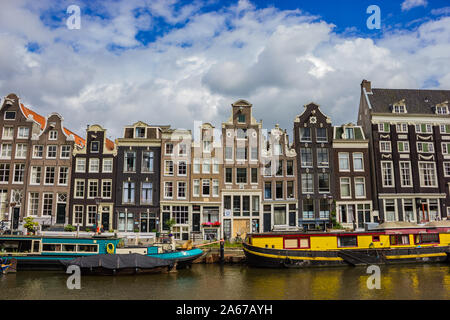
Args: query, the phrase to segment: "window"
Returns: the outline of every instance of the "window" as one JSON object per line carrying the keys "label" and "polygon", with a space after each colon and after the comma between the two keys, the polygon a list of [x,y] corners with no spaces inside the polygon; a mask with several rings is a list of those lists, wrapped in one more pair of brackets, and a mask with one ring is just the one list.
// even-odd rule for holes
{"label": "window", "polygon": [[55,145],[51,145],[47,146],[47,158],[50,159],[56,159],[57,155],[57,146]]}
{"label": "window", "polygon": [[392,151],[391,146],[391,142],[389,141],[380,141],[380,152],[390,152]]}
{"label": "window", "polygon": [[232,183],[233,181],[232,177],[233,177],[232,171],[234,170],[231,168],[225,168],[225,183]]}
{"label": "window", "polygon": [[293,199],[294,197],[294,181],[287,181],[287,198],[289,199]]}
{"label": "window", "polygon": [[415,216],[414,212],[413,199],[403,199],[403,204],[404,220],[410,222],[415,221]]}
{"label": "window", "polygon": [[447,155],[449,155],[450,153],[450,143],[443,143],[441,144],[442,150],[442,154]]}
{"label": "window", "polygon": [[393,163],[391,162],[382,161],[381,163],[382,179],[382,183],[383,187],[392,187],[394,186],[393,173]]}
{"label": "window", "polygon": [[53,198],[53,194],[51,193],[44,193],[43,196],[43,210],[42,215],[52,216]]}
{"label": "window", "polygon": [[136,152],[128,151],[125,152],[124,163],[124,171],[127,172],[135,172],[136,170]]}
{"label": "window", "polygon": [[1,147],[1,158],[5,159],[9,159],[11,158],[12,150],[12,145],[10,144],[2,144]]}
{"label": "window", "polygon": [[258,168],[251,168],[251,183],[256,184],[258,183]]}
{"label": "window", "polygon": [[83,224],[83,220],[84,208],[82,205],[75,205],[74,208],[74,224],[77,225],[81,225]]}
{"label": "window", "polygon": [[409,235],[405,234],[407,235],[390,235],[390,244],[394,246],[397,245],[409,245]]}
{"label": "window", "polygon": [[378,124],[378,131],[381,132],[386,133],[390,132],[390,124],[388,123],[382,123]]}
{"label": "window", "polygon": [[208,179],[202,179],[202,196],[210,196],[210,180]]}
{"label": "window", "polygon": [[247,169],[245,168],[236,168],[236,183],[247,183]]}
{"label": "window", "polygon": [[141,198],[141,204],[152,204],[153,202],[153,186],[151,182],[144,182],[142,183]]}
{"label": "window", "polygon": [[43,156],[43,151],[44,147],[41,145],[34,145],[33,148],[33,153],[32,157],[35,158],[42,158]]}
{"label": "window", "polygon": [[198,197],[200,193],[200,180],[196,179],[194,180],[193,181],[193,195],[194,197]]}
{"label": "window", "polygon": [[300,150],[301,158],[301,166],[304,167],[312,167],[313,162],[312,157],[312,149],[310,148],[303,148]]}
{"label": "window", "polygon": [[281,181],[277,181],[276,184],[276,199],[283,199],[283,182]]}
{"label": "window", "polygon": [[436,163],[430,162],[431,163],[423,162],[419,162],[419,167],[420,183],[421,187],[437,187],[436,171],[435,164]]}
{"label": "window", "polygon": [[99,171],[99,159],[95,158],[91,158],[90,160],[89,158],[89,172],[92,173],[98,173]]}
{"label": "window", "polygon": [[164,185],[164,197],[167,198],[173,198],[173,182],[165,182]]}
{"label": "window", "polygon": [[169,176],[173,176],[174,172],[174,168],[173,161],[171,160],[165,160],[164,163],[164,175]]}
{"label": "window", "polygon": [[102,172],[105,173],[112,173],[113,171],[113,159],[103,159],[103,163]]}
{"label": "window", "polygon": [[353,167],[354,171],[364,171],[364,166],[363,153],[353,153]]}
{"label": "window", "polygon": [[251,160],[258,160],[258,147],[251,147]]}
{"label": "window", "polygon": [[59,170],[59,175],[58,184],[61,185],[68,185],[68,178],[69,168],[67,167],[60,167]]}
{"label": "window", "polygon": [[385,218],[387,222],[392,222],[396,221],[396,215],[395,200],[390,200],[386,199],[385,201],[384,199],[384,204]]}
{"label": "window", "polygon": [[212,164],[213,162],[212,166],[212,170],[213,174],[219,174],[219,161],[216,159],[211,160],[213,161]]}
{"label": "window", "polygon": [[317,148],[317,163],[318,167],[328,167],[329,165],[329,152],[327,148]]}
{"label": "window", "polygon": [[165,146],[165,154],[168,155],[173,155],[173,144],[171,143],[166,143]]}
{"label": "window", "polygon": [[443,134],[449,134],[450,132],[450,125],[440,125],[440,133]]}
{"label": "window", "polygon": [[247,148],[245,147],[237,147],[236,150],[236,160],[241,161],[247,160]]}
{"label": "window", "polygon": [[313,175],[308,173],[301,175],[302,185],[302,193],[312,193],[314,192],[313,181]]}
{"label": "window", "polygon": [[450,162],[445,162],[443,163],[444,169],[444,176],[446,177],[450,177]]}
{"label": "window", "polygon": [[326,142],[328,141],[327,130],[327,128],[317,128],[316,131],[317,138],[316,136],[317,142],[322,142],[320,143]]}
{"label": "window", "polygon": [[87,206],[87,225],[92,225],[96,224],[97,208],[97,206]]}
{"label": "window", "polygon": [[219,195],[219,180],[215,179],[212,180],[213,184],[213,197],[218,197]]}
{"label": "window", "polygon": [[15,164],[14,175],[14,183],[22,183],[24,182],[25,164]]}
{"label": "window", "polygon": [[434,144],[430,142],[417,142],[417,151],[420,153],[434,153]]}
{"label": "window", "polygon": [[247,131],[248,130],[244,129],[239,128],[238,130],[237,128],[237,139],[246,139],[247,137]]}
{"label": "window", "polygon": [[84,158],[78,158],[77,157],[76,162],[75,172],[80,173],[84,173],[86,168],[85,167],[86,163],[86,159]]}
{"label": "window", "polygon": [[209,159],[205,159],[203,160],[202,169],[202,173],[205,174],[209,174],[210,172],[211,167],[210,162],[210,160]]}
{"label": "window", "polygon": [[340,178],[340,188],[341,198],[350,198],[351,196],[351,182],[350,178],[346,177],[342,177],[344,178]]}
{"label": "window", "polygon": [[400,172],[401,186],[404,187],[412,187],[412,179],[411,166],[410,162],[401,161],[400,163],[399,161]]}
{"label": "window", "polygon": [[392,112],[395,113],[407,113],[406,108],[404,105],[394,105],[392,109]]}
{"label": "window", "polygon": [[357,236],[339,236],[338,239],[338,247],[356,247],[358,246],[357,241]]}
{"label": "window", "polygon": [[28,215],[31,216],[36,216],[38,215],[39,201],[39,193],[37,192],[30,192],[29,194],[29,198]]}
{"label": "window", "polygon": [[186,176],[187,174],[187,168],[186,161],[179,161],[178,164],[178,175],[181,176]]}
{"label": "window", "polygon": [[99,192],[98,185],[98,180],[88,180],[88,198],[92,198],[93,199],[97,197],[98,197],[98,190]]}
{"label": "window", "polygon": [[415,245],[416,244],[424,244],[437,243],[437,244],[440,242],[438,233],[430,233],[426,234],[418,234],[414,236]]}
{"label": "window", "polygon": [[188,218],[188,207],[186,206],[173,206],[172,213],[173,217],[175,220],[176,224],[187,224],[189,223]]}
{"label": "window", "polygon": [[233,147],[227,147],[229,146],[225,147],[225,159],[228,160],[232,160],[233,158]]}
{"label": "window", "polygon": [[69,159],[70,157],[71,146],[69,145],[64,145],[62,146],[61,147],[61,153],[60,155],[61,159]]}
{"label": "window", "polygon": [[350,171],[349,158],[349,154],[347,153],[340,153],[338,154],[339,162],[339,171]]}
{"label": "window", "polygon": [[176,184],[178,184],[178,189],[177,187],[178,192],[177,194],[177,198],[181,199],[185,199],[186,197],[186,182],[182,182],[180,181]]}
{"label": "window", "polygon": [[211,141],[203,141],[203,152],[208,153],[212,152],[211,151]]}
{"label": "window", "polygon": [[311,129],[309,128],[300,128],[300,141],[303,142],[311,142]]}
{"label": "window", "polygon": [[319,202],[319,218],[322,219],[329,219],[330,209],[330,205],[328,201],[328,199],[320,199]]}
{"label": "window", "polygon": [[252,196],[252,216],[259,216],[259,196]]}
{"label": "window", "polygon": [[75,179],[75,193],[74,198],[84,198],[85,182],[85,180],[79,179]]}
{"label": "window", "polygon": [[272,183],[270,182],[265,182],[264,187],[264,198],[267,199],[272,199]]}
{"label": "window", "polygon": [[200,159],[194,159],[193,162],[193,173],[198,173],[196,174],[200,173]]}
{"label": "window", "polygon": [[136,127],[135,130],[135,138],[144,138],[146,137],[145,132],[146,134],[146,128],[144,127]]}
{"label": "window", "polygon": [[1,163],[3,164],[0,164],[0,183],[8,183],[9,181],[10,168],[10,164],[5,163]]}
{"label": "window", "polygon": [[250,196],[242,196],[242,215],[245,216],[250,216]]}
{"label": "window", "polygon": [[365,182],[365,178],[361,177],[357,177],[356,179],[355,177],[355,197],[358,198],[364,198],[366,197]]}
{"label": "window", "polygon": [[14,136],[14,128],[12,127],[3,127],[3,131],[2,138],[4,140],[9,140],[13,138]]}
{"label": "window", "polygon": [[29,128],[27,127],[19,127],[18,130],[18,139],[27,139],[29,136]]}
{"label": "window", "polygon": [[275,206],[274,209],[274,225],[286,225],[287,223],[286,211],[286,207],[284,206]]}
{"label": "window", "polygon": [[268,177],[272,175],[272,170],[271,161],[268,161],[264,166],[264,176],[267,176]]}
{"label": "window", "polygon": [[4,119],[7,120],[15,120],[15,111],[6,111],[5,114]]}
{"label": "window", "polygon": [[16,151],[15,158],[20,159],[25,159],[27,155],[27,145],[25,144],[17,144],[16,147]]}
{"label": "window", "polygon": [[94,153],[98,153],[100,148],[100,142],[98,141],[92,141],[91,144],[91,152]]}
{"label": "window", "polygon": [[239,114],[238,117],[238,123],[244,123],[246,122],[245,118],[246,120],[245,114]]}
{"label": "window", "polygon": [[102,180],[102,198],[107,199],[111,199],[112,195],[112,180]]}
{"label": "window", "polygon": [[415,128],[416,133],[432,133],[432,125],[430,124],[417,124],[416,123]]}
{"label": "window", "polygon": [[277,162],[276,160],[277,165],[276,176],[283,176],[283,162],[282,160],[278,160]]}
{"label": "window", "polygon": [[186,156],[187,154],[187,145],[185,144],[179,144],[178,147],[178,152],[179,156]]}
{"label": "window", "polygon": [[286,175],[289,176],[293,176],[294,174],[294,161],[292,160],[287,160],[286,163],[287,168],[286,169]]}
{"label": "window", "polygon": [[398,151],[399,152],[404,153],[408,153],[410,152],[410,148],[409,143],[408,141],[400,141],[397,143]]}
{"label": "window", "polygon": [[57,140],[58,134],[59,133],[55,130],[51,130],[49,133],[49,140]]}
{"label": "window", "polygon": [[396,124],[396,129],[397,133],[408,133],[408,124],[406,123],[398,123],[400,124]]}
{"label": "window", "polygon": [[313,219],[314,217],[314,203],[312,199],[304,199],[303,202],[303,219]]}
{"label": "window", "polygon": [[135,183],[133,182],[124,182],[123,185],[123,203],[134,203],[135,199]]}
{"label": "window", "polygon": [[319,189],[319,193],[329,193],[330,191],[330,181],[329,174],[327,173],[319,173],[318,175]]}
{"label": "window", "polygon": [[436,106],[436,114],[443,115],[449,114],[448,113],[448,107],[446,106]]}
{"label": "window", "polygon": [[355,136],[354,135],[354,128],[345,128],[345,139],[353,140]]}

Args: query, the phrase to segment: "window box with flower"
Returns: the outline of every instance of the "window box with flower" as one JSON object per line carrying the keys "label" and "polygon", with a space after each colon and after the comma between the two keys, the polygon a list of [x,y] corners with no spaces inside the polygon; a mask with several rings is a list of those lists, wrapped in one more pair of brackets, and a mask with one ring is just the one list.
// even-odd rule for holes
{"label": "window box with flower", "polygon": [[221,223],[218,221],[214,222],[206,222],[202,223],[202,226],[205,227],[220,227]]}

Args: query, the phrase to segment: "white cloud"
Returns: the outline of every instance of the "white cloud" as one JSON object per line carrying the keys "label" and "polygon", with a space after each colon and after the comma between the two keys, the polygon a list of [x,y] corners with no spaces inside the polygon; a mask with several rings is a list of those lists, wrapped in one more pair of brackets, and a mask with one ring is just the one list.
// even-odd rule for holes
{"label": "white cloud", "polygon": [[402,11],[407,11],[413,8],[423,6],[427,6],[427,0],[405,0],[401,5]]}
{"label": "white cloud", "polygon": [[[359,85],[362,79],[373,80],[373,87],[392,87],[419,88],[429,79],[435,79],[441,88],[450,88],[450,17],[439,17],[434,20],[422,23],[415,31],[400,31],[384,34],[378,41],[334,33],[334,26],[300,11],[283,11],[273,8],[257,9],[248,1],[242,1],[216,12],[200,12],[200,2],[187,7],[175,5],[173,1],[150,1],[138,0],[118,2],[106,8],[111,19],[82,15],[82,30],[67,30],[63,20],[60,27],[49,28],[39,18],[41,12],[50,2],[21,1],[6,3],[9,14],[0,10],[0,95],[17,92],[24,102],[44,115],[56,110],[64,116],[66,125],[83,135],[87,124],[99,123],[104,126],[113,137],[120,137],[123,126],[139,120],[156,124],[170,124],[175,127],[191,128],[194,120],[203,120],[218,125],[229,117],[231,103],[241,97],[253,103],[255,119],[263,119],[266,129],[277,123],[291,132],[295,115],[302,112],[304,104],[314,100],[332,119],[335,124],[356,122],[360,90]],[[186,23],[160,36],[147,47],[134,38],[139,30],[154,28],[156,18],[162,18],[169,23]],[[41,48],[39,53],[26,50],[29,41],[37,42]],[[111,44],[128,48],[120,53],[106,50]],[[148,6],[138,18],[134,13],[134,8]]]}

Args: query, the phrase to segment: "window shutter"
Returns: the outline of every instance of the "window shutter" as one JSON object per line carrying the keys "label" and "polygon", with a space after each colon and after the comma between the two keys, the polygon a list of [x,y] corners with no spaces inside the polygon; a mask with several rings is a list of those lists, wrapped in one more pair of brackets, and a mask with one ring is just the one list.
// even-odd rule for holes
{"label": "window shutter", "polygon": [[423,150],[424,152],[428,152],[429,151],[428,148],[428,144],[427,143],[423,143]]}
{"label": "window shutter", "polygon": [[389,132],[390,131],[390,127],[389,123],[384,123],[384,130],[385,132]]}
{"label": "window shutter", "polygon": [[399,152],[403,152],[404,150],[403,142],[399,142],[398,148],[399,146]]}
{"label": "window shutter", "polygon": [[422,124],[421,127],[421,132],[424,133],[426,132],[426,124]]}
{"label": "window shutter", "polygon": [[446,131],[446,133],[450,133],[450,125],[446,125],[445,127]]}

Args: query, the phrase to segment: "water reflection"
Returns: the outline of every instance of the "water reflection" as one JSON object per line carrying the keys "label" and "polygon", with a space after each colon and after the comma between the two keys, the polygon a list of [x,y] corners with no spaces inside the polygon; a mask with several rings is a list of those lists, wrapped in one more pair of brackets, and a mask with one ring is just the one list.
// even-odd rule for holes
{"label": "water reflection", "polygon": [[381,289],[367,289],[367,280],[369,276],[364,267],[350,268],[284,269],[258,269],[241,266],[195,265],[190,269],[182,270],[177,273],[150,275],[109,277],[83,276],[81,280],[81,290],[68,290],[66,286],[67,275],[63,273],[45,272],[21,272],[0,277],[0,299],[180,299],[184,300],[207,299],[275,299],[279,300],[300,299],[450,299],[450,267],[447,263],[433,265],[381,266]]}

